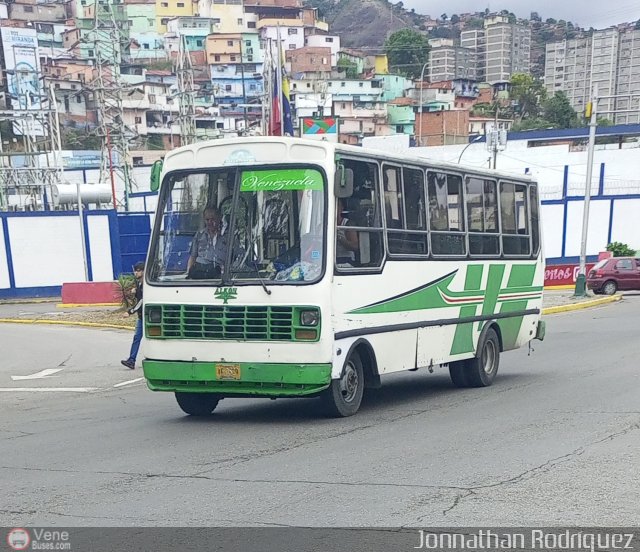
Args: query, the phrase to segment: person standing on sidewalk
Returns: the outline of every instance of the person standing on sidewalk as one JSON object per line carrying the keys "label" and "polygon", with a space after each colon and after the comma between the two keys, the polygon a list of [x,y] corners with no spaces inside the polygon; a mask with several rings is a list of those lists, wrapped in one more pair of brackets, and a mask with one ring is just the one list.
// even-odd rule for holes
{"label": "person standing on sidewalk", "polygon": [[138,318],[132,343],[129,356],[126,360],[122,360],[121,364],[130,369],[135,369],[135,364],[139,349],[142,336],[142,320],[143,308],[142,310],[143,286],[144,262],[140,261],[134,265],[135,286],[135,297],[136,303],[134,307],[127,310],[127,317],[137,313]]}

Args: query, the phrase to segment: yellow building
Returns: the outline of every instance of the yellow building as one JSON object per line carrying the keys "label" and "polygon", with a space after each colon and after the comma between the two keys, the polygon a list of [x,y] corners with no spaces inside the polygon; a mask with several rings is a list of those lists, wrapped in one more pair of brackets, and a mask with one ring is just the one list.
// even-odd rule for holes
{"label": "yellow building", "polygon": [[375,55],[374,65],[375,73],[376,75],[380,75],[389,74],[389,69],[388,58],[386,54]]}
{"label": "yellow building", "polygon": [[192,0],[156,0],[156,26],[157,32],[163,34],[167,32],[167,23],[169,19],[182,16],[194,16],[194,9],[197,9],[197,4]]}

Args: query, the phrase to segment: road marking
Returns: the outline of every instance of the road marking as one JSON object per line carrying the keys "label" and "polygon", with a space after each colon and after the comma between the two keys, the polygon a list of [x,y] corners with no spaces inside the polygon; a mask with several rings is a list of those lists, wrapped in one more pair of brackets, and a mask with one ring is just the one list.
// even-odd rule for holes
{"label": "road marking", "polygon": [[114,388],[116,388],[132,384],[139,382],[144,380],[144,378],[140,377],[142,378],[138,378],[131,380],[119,383],[114,385]]}
{"label": "road marking", "polygon": [[58,368],[54,369],[45,369],[39,372],[30,375],[22,376],[11,376],[12,381],[25,380],[29,380],[45,378],[52,375],[62,371],[62,368]]}
{"label": "road marking", "polygon": [[0,392],[67,392],[84,393],[88,393],[99,390],[99,388],[91,387],[64,388],[62,387],[58,388],[54,387],[31,387],[33,388],[25,387],[15,387],[11,388],[0,388]]}

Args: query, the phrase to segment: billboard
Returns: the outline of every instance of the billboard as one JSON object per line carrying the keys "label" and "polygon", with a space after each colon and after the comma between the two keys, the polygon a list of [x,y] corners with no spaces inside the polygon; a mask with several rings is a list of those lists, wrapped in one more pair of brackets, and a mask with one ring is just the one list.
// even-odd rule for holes
{"label": "billboard", "polygon": [[317,118],[301,118],[301,122],[300,127],[301,137],[310,139],[321,140],[332,142],[338,142],[339,133],[338,129],[339,125],[338,118],[334,117],[321,117]]}
{"label": "billboard", "polygon": [[[12,110],[41,110],[47,102],[42,80],[40,76],[40,63],[37,34],[36,29],[4,27],[0,28],[4,60],[7,79],[7,90]],[[42,135],[43,131],[42,125],[39,121],[25,119],[14,122],[14,131],[18,134],[25,132]]]}

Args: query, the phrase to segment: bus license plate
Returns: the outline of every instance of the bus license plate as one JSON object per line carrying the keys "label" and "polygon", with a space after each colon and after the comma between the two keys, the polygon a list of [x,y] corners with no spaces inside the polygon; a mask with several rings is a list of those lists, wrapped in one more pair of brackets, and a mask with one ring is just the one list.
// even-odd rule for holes
{"label": "bus license plate", "polygon": [[221,380],[240,380],[241,376],[241,371],[240,364],[216,364],[216,379]]}

